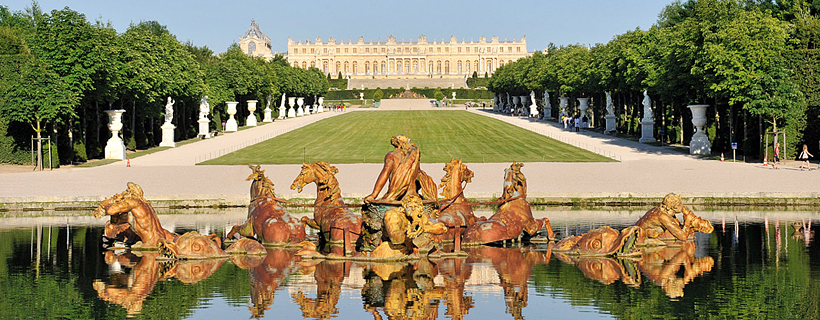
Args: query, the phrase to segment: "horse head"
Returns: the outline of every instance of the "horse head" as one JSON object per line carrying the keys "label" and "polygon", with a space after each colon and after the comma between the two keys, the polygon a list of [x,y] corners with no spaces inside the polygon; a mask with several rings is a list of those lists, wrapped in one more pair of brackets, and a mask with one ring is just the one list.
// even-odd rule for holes
{"label": "horse head", "polygon": [[261,196],[269,195],[274,197],[274,185],[265,175],[260,165],[253,166],[249,164],[249,168],[254,171],[250,174],[246,180],[247,181],[253,180],[250,191],[251,199],[255,199]]}
{"label": "horse head", "polygon": [[301,172],[293,182],[290,189],[298,189],[298,192],[302,192],[303,187],[311,183],[315,183],[320,187],[328,184],[339,170],[335,167],[330,165],[329,163],[320,161],[309,164],[303,163]]}
{"label": "horse head", "polygon": [[[474,176],[474,172],[469,169],[463,163],[461,159],[451,159],[450,163],[446,163],[444,169],[445,175],[441,180],[439,188],[443,189],[441,195],[444,197],[451,197],[460,192],[462,183],[465,182],[470,183],[473,176]],[[447,193],[449,190],[453,190],[454,187],[456,191]]]}

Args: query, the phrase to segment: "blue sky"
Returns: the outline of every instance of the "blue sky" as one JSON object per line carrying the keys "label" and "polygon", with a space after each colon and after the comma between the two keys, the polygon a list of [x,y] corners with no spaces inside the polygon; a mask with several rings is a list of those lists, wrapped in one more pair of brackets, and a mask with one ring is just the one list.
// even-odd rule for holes
{"label": "blue sky", "polygon": [[[423,33],[428,40],[456,38],[466,40],[497,36],[501,39],[519,39],[526,34],[529,51],[542,50],[551,42],[557,45],[606,43],[614,36],[636,28],[647,29],[657,21],[658,13],[673,0],[602,0],[468,1],[426,0],[404,1],[382,0],[321,1],[311,0],[283,1],[226,1],[204,0],[197,1],[119,0],[39,0],[39,4],[44,11],[68,7],[85,15],[89,21],[110,21],[118,32],[124,32],[132,22],[155,20],[164,25],[181,41],[190,41],[198,46],[207,46],[215,52],[224,52],[229,45],[237,41],[248,29],[251,19],[255,19],[264,33],[270,37],[275,51],[286,52],[288,36],[298,41],[334,38],[346,41],[363,36],[366,40],[385,40],[390,35],[413,42]],[[2,4],[14,11],[23,10],[31,5],[30,1],[11,0]]]}

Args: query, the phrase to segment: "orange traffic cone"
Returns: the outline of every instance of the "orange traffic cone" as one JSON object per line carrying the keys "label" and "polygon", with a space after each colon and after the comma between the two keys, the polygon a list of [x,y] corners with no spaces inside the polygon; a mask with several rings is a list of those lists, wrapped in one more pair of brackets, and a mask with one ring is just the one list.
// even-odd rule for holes
{"label": "orange traffic cone", "polygon": [[723,162],[725,162],[724,155],[724,153],[721,153],[720,161]]}
{"label": "orange traffic cone", "polygon": [[767,158],[764,156],[763,166],[767,166]]}
{"label": "orange traffic cone", "polygon": [[131,167],[130,164],[130,158],[127,158],[127,167]]}

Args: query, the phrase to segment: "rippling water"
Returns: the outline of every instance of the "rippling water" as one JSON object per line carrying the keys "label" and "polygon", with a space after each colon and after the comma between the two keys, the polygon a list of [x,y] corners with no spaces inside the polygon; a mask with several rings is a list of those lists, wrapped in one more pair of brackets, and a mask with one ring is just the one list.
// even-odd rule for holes
{"label": "rippling water", "polygon": [[[84,216],[20,218],[8,217],[0,219],[0,318],[121,318],[129,316],[169,319],[205,318],[416,319],[523,319],[562,318],[585,319],[608,318],[820,318],[820,250],[813,238],[820,218],[815,212],[756,212],[697,211],[698,215],[710,220],[716,229],[712,234],[697,234],[695,241],[677,247],[653,249],[634,259],[579,259],[552,252],[548,244],[532,244],[520,247],[488,247],[468,248],[469,258],[424,260],[412,263],[370,264],[343,262],[297,262],[292,251],[270,248],[267,256],[170,263],[155,260],[152,254],[102,250],[101,243],[103,220]],[[616,229],[633,224],[645,211],[546,210],[533,212],[536,217],[549,217],[559,238],[608,224]],[[163,226],[176,232],[224,233],[225,228],[245,218],[245,209],[225,209],[196,214],[159,215]]]}

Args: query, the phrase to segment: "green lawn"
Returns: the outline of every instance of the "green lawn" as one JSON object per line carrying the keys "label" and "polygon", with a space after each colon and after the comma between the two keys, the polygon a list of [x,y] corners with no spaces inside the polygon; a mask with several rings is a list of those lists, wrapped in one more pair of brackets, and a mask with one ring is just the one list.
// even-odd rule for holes
{"label": "green lawn", "polygon": [[454,158],[460,158],[467,162],[597,162],[605,162],[614,160],[549,138],[497,120],[459,110],[447,111],[402,111],[352,112],[326,119],[201,164],[216,165],[257,164],[296,164],[304,162],[325,161],[332,163],[382,163],[385,154],[393,148],[389,142],[392,135],[405,134],[421,148],[423,163],[442,163]]}

